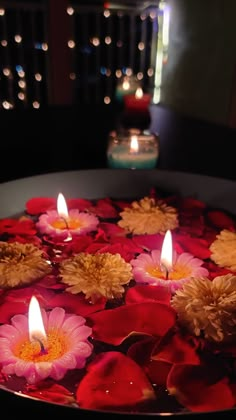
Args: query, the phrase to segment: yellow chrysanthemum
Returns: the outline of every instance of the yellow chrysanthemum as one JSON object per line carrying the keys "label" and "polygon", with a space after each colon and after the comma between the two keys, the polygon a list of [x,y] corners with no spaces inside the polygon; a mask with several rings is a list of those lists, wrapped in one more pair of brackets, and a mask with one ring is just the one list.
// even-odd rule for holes
{"label": "yellow chrysanthemum", "polygon": [[177,312],[180,324],[189,330],[193,334],[197,336],[202,336],[209,341],[222,342],[233,341],[236,337],[236,276],[228,273],[227,275],[215,277],[212,281],[207,278],[195,278],[184,284],[182,289],[177,290],[172,300],[172,305]]}
{"label": "yellow chrysanthemum", "polygon": [[218,266],[222,267],[227,268],[233,271],[236,271],[236,233],[225,229],[220,232],[215,241],[211,244],[210,249],[211,253],[212,253],[210,257]]}
{"label": "yellow chrysanthemum", "polygon": [[137,234],[147,234],[164,233],[168,230],[172,230],[178,227],[178,218],[176,209],[172,207],[167,205],[161,200],[156,200],[153,198],[145,197],[139,201],[135,201],[132,203],[130,208],[125,208],[120,214],[121,219],[118,223],[118,225],[126,230],[130,233]]}
{"label": "yellow chrysanthemum", "polygon": [[43,256],[43,251],[32,244],[28,243],[23,244],[16,242],[12,243],[0,242],[0,288],[9,288],[26,285],[43,277],[51,272],[51,265]]}
{"label": "yellow chrysanthemum", "polygon": [[97,254],[80,253],[67,260],[62,261],[59,267],[59,273],[63,283],[70,285],[66,290],[71,293],[76,294],[81,292],[85,294],[86,299],[91,299],[92,303],[101,297],[109,299],[117,298],[121,297],[124,292],[124,288],[123,285],[128,284],[132,277],[132,268],[130,264],[125,262],[125,260],[118,254],[105,253]]}

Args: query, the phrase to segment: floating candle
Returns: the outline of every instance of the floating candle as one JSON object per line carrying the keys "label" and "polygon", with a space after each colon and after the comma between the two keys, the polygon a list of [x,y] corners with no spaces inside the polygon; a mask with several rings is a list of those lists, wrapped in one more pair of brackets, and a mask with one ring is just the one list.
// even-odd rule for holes
{"label": "floating candle", "polygon": [[152,169],[156,167],[158,156],[158,141],[156,136],[148,132],[141,132],[138,130],[129,130],[128,132],[123,134],[121,133],[111,135],[110,137],[107,154],[108,162],[108,166],[111,168],[119,168],[142,169]]}
{"label": "floating candle", "polygon": [[164,270],[166,280],[168,279],[169,275],[169,273],[172,269],[173,253],[173,249],[171,231],[169,230],[167,230],[163,241],[161,253],[160,258],[160,265],[163,272]]}
{"label": "floating candle", "polygon": [[[1,348],[0,357],[0,362],[2,366],[2,373],[9,375],[15,375],[20,377],[24,377],[29,384],[34,384],[48,377],[58,380],[62,379],[68,370],[75,369],[80,369],[84,367],[86,363],[86,359],[91,355],[93,348],[92,344],[88,341],[88,337],[91,335],[92,329],[85,325],[85,319],[80,316],[66,314],[63,308],[57,307],[48,313],[40,309],[36,298],[33,296],[30,303],[29,315],[14,315],[11,320],[11,325],[4,325],[0,326],[0,344]],[[36,317],[36,325],[33,324]],[[32,329],[29,334],[29,327]]]}
{"label": "floating candle", "polygon": [[125,75],[121,80],[120,80],[116,87],[115,95],[116,99],[119,103],[123,103],[124,99],[125,96],[129,94],[134,94],[139,86],[138,82],[134,77]]}
{"label": "floating candle", "polygon": [[169,288],[172,293],[183,286],[181,285],[194,277],[207,277],[209,273],[206,268],[202,267],[203,261],[195,257],[189,253],[183,253],[179,255],[174,251],[172,252],[172,241],[171,232],[167,231],[165,235],[162,247],[162,251],[158,250],[153,250],[150,254],[146,253],[142,253],[130,262],[133,268],[133,274],[134,278],[137,283],[147,283],[151,285],[162,285]]}
{"label": "floating candle", "polygon": [[76,209],[72,209],[68,211],[67,207],[66,202],[63,195],[59,193],[57,201],[57,210],[52,210],[48,211],[40,216],[38,221],[36,224],[37,229],[43,234],[53,237],[58,237],[63,239],[66,241],[71,239],[75,236],[87,233],[96,230],[98,223],[98,219],[95,215],[85,212],[81,212]]}
{"label": "floating candle", "polygon": [[151,95],[147,93],[144,94],[142,88],[138,87],[135,92],[136,93],[132,94],[125,95],[124,100],[125,111],[134,114],[145,114],[149,112],[149,107],[151,100]]}
{"label": "floating candle", "polygon": [[42,354],[47,354],[47,350],[45,346],[47,345],[47,338],[42,318],[39,304],[37,300],[34,296],[32,296],[29,307],[28,319],[29,331],[29,337],[31,342],[38,342],[40,346],[40,353],[38,354],[44,355]]}

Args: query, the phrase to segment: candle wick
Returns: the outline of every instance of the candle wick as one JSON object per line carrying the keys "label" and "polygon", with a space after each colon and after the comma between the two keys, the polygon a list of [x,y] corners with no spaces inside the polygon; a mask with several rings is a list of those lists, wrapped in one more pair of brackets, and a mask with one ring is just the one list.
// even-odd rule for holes
{"label": "candle wick", "polygon": [[44,355],[49,353],[48,352],[45,348],[43,343],[38,337],[34,336],[32,336],[33,339],[39,343],[40,347],[40,355]]}
{"label": "candle wick", "polygon": [[164,271],[165,273],[165,280],[168,280],[169,276],[169,271],[167,267],[163,264],[161,264],[161,271]]}
{"label": "candle wick", "polygon": [[60,216],[63,221],[64,221],[66,228],[67,229],[69,230],[69,227],[68,222],[66,218],[62,216]]}

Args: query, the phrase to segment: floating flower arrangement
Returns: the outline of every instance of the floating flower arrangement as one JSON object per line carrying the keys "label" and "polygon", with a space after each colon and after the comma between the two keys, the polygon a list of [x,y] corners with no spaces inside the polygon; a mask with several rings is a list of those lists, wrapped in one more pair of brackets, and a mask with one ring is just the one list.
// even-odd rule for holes
{"label": "floating flower arrangement", "polygon": [[[80,408],[135,413],[204,412],[236,408],[236,223],[233,216],[220,209],[215,209],[196,199],[170,195],[164,197],[156,190],[151,190],[150,195],[134,201],[106,198],[98,200],[75,198],[64,201],[61,208],[58,203],[63,201],[48,197],[34,197],[27,202],[22,216],[18,219],[9,218],[0,220],[0,377],[2,385],[7,389],[15,388],[23,394],[52,402]],[[166,245],[167,235],[171,241]]]}

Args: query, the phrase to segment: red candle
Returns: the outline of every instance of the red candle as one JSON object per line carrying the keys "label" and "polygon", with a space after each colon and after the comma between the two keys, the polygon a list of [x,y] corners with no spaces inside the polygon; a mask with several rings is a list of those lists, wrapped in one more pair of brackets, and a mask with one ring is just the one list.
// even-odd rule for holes
{"label": "red candle", "polygon": [[135,93],[136,94],[129,94],[124,96],[124,101],[125,111],[128,113],[135,114],[139,113],[140,114],[145,114],[149,112],[149,107],[151,99],[151,95],[147,93],[143,94],[142,88],[138,87]]}

